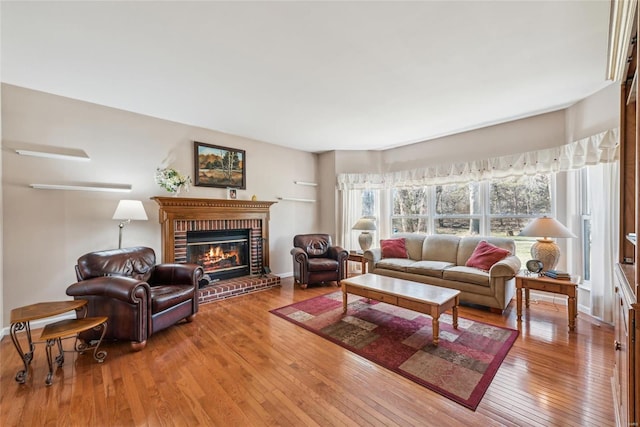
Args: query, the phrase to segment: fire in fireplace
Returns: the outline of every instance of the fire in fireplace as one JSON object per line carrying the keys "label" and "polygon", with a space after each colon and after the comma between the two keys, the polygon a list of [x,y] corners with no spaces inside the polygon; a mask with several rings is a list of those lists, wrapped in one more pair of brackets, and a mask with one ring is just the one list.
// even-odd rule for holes
{"label": "fire in fireplace", "polygon": [[201,265],[211,281],[233,278],[250,274],[249,256],[250,246],[249,242],[250,234],[250,229],[235,229],[227,230],[187,231],[187,262]]}

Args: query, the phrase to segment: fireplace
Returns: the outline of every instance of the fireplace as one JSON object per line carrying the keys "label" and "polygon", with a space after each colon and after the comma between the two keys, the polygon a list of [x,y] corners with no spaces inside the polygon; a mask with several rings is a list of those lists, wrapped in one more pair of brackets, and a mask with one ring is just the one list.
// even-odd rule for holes
{"label": "fireplace", "polygon": [[187,231],[186,262],[202,265],[205,273],[209,276],[210,282],[242,276],[250,274],[250,246],[249,242],[250,234],[250,229],[234,229],[226,230]]}
{"label": "fireplace", "polygon": [[[198,258],[206,273],[200,284],[199,303],[209,302],[261,290],[280,285],[280,276],[264,273],[269,265],[269,207],[276,202],[247,200],[233,200],[175,197],[152,197],[159,206],[159,221],[161,225],[162,249],[162,260],[166,263],[179,263],[194,262],[192,257]],[[215,252],[207,258],[212,245],[219,245],[225,260],[216,263]],[[229,255],[231,244],[239,246],[241,254]],[[219,237],[225,233],[227,237]],[[239,230],[242,236],[237,235]]]}

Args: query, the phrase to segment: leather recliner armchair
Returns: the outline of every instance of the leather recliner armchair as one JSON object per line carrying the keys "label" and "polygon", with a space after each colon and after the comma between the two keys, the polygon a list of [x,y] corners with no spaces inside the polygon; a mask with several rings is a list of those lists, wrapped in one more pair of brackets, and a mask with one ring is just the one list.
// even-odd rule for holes
{"label": "leather recliner armchair", "polygon": [[[195,264],[156,264],[156,258],[153,249],[146,247],[134,247],[93,252],[80,257],[75,268],[78,281],[67,288],[66,293],[75,299],[87,299],[87,316],[108,316],[108,321],[105,339],[110,339],[131,341],[131,348],[137,351],[143,349],[149,336],[184,319],[189,323],[193,320],[198,310],[198,283],[203,274],[203,268]],[[79,334],[86,341],[98,339],[100,335],[91,330]]]}
{"label": "leather recliner armchair", "polygon": [[336,281],[339,286],[340,281],[345,278],[346,270],[346,263],[348,256],[348,252],[341,247],[332,245],[330,235],[326,234],[306,234],[302,235],[296,235],[293,240],[294,248],[290,251],[293,258],[293,269],[295,282],[299,283],[301,288],[304,289],[310,284],[319,283],[329,281]]}

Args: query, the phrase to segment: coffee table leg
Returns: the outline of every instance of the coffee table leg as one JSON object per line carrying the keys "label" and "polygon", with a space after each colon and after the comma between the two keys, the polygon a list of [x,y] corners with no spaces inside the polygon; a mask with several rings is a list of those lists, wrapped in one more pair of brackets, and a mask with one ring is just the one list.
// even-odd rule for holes
{"label": "coffee table leg", "polygon": [[347,293],[346,286],[343,282],[342,284],[343,300],[343,313],[346,313],[347,311]]}
{"label": "coffee table leg", "polygon": [[455,304],[452,309],[453,319],[453,325],[454,329],[458,329],[458,312],[459,298],[457,295],[455,298]]}
{"label": "coffee table leg", "polygon": [[435,317],[434,316],[432,321],[433,331],[433,342],[434,346],[438,346],[439,342],[439,318]]}

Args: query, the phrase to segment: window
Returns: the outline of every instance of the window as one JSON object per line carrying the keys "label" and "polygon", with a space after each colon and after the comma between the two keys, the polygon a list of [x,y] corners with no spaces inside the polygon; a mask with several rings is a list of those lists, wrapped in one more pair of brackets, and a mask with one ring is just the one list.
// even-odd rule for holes
{"label": "window", "polygon": [[434,233],[439,234],[465,235],[474,234],[479,234],[480,230],[481,206],[479,194],[480,188],[480,184],[474,181],[473,183],[444,185],[435,186],[435,218]]}
{"label": "window", "polygon": [[362,212],[361,217],[376,217],[375,200],[375,192],[371,190],[362,190]]}
{"label": "window", "polygon": [[461,236],[474,234],[513,238],[516,243],[516,254],[523,264],[530,258],[530,249],[535,239],[518,236],[520,230],[526,226],[531,219],[547,214],[552,215],[552,174],[540,174],[532,176],[513,177],[490,181],[440,185],[417,188],[393,188],[392,195],[391,231],[395,233],[400,232],[417,232],[435,234],[449,234]]}
{"label": "window", "polygon": [[404,232],[417,232],[428,233],[428,209],[429,201],[427,188],[397,188],[392,190],[393,196],[392,198],[393,202],[391,223],[391,229],[393,233]]}
{"label": "window", "polygon": [[552,211],[551,204],[551,176],[539,174],[534,176],[523,176],[491,181],[489,185],[489,211],[488,215],[489,223],[488,228],[491,236],[513,238],[516,243],[516,254],[523,264],[531,258],[530,251],[531,245],[535,242],[535,238],[518,236],[519,232],[534,218],[544,215],[551,215]]}

